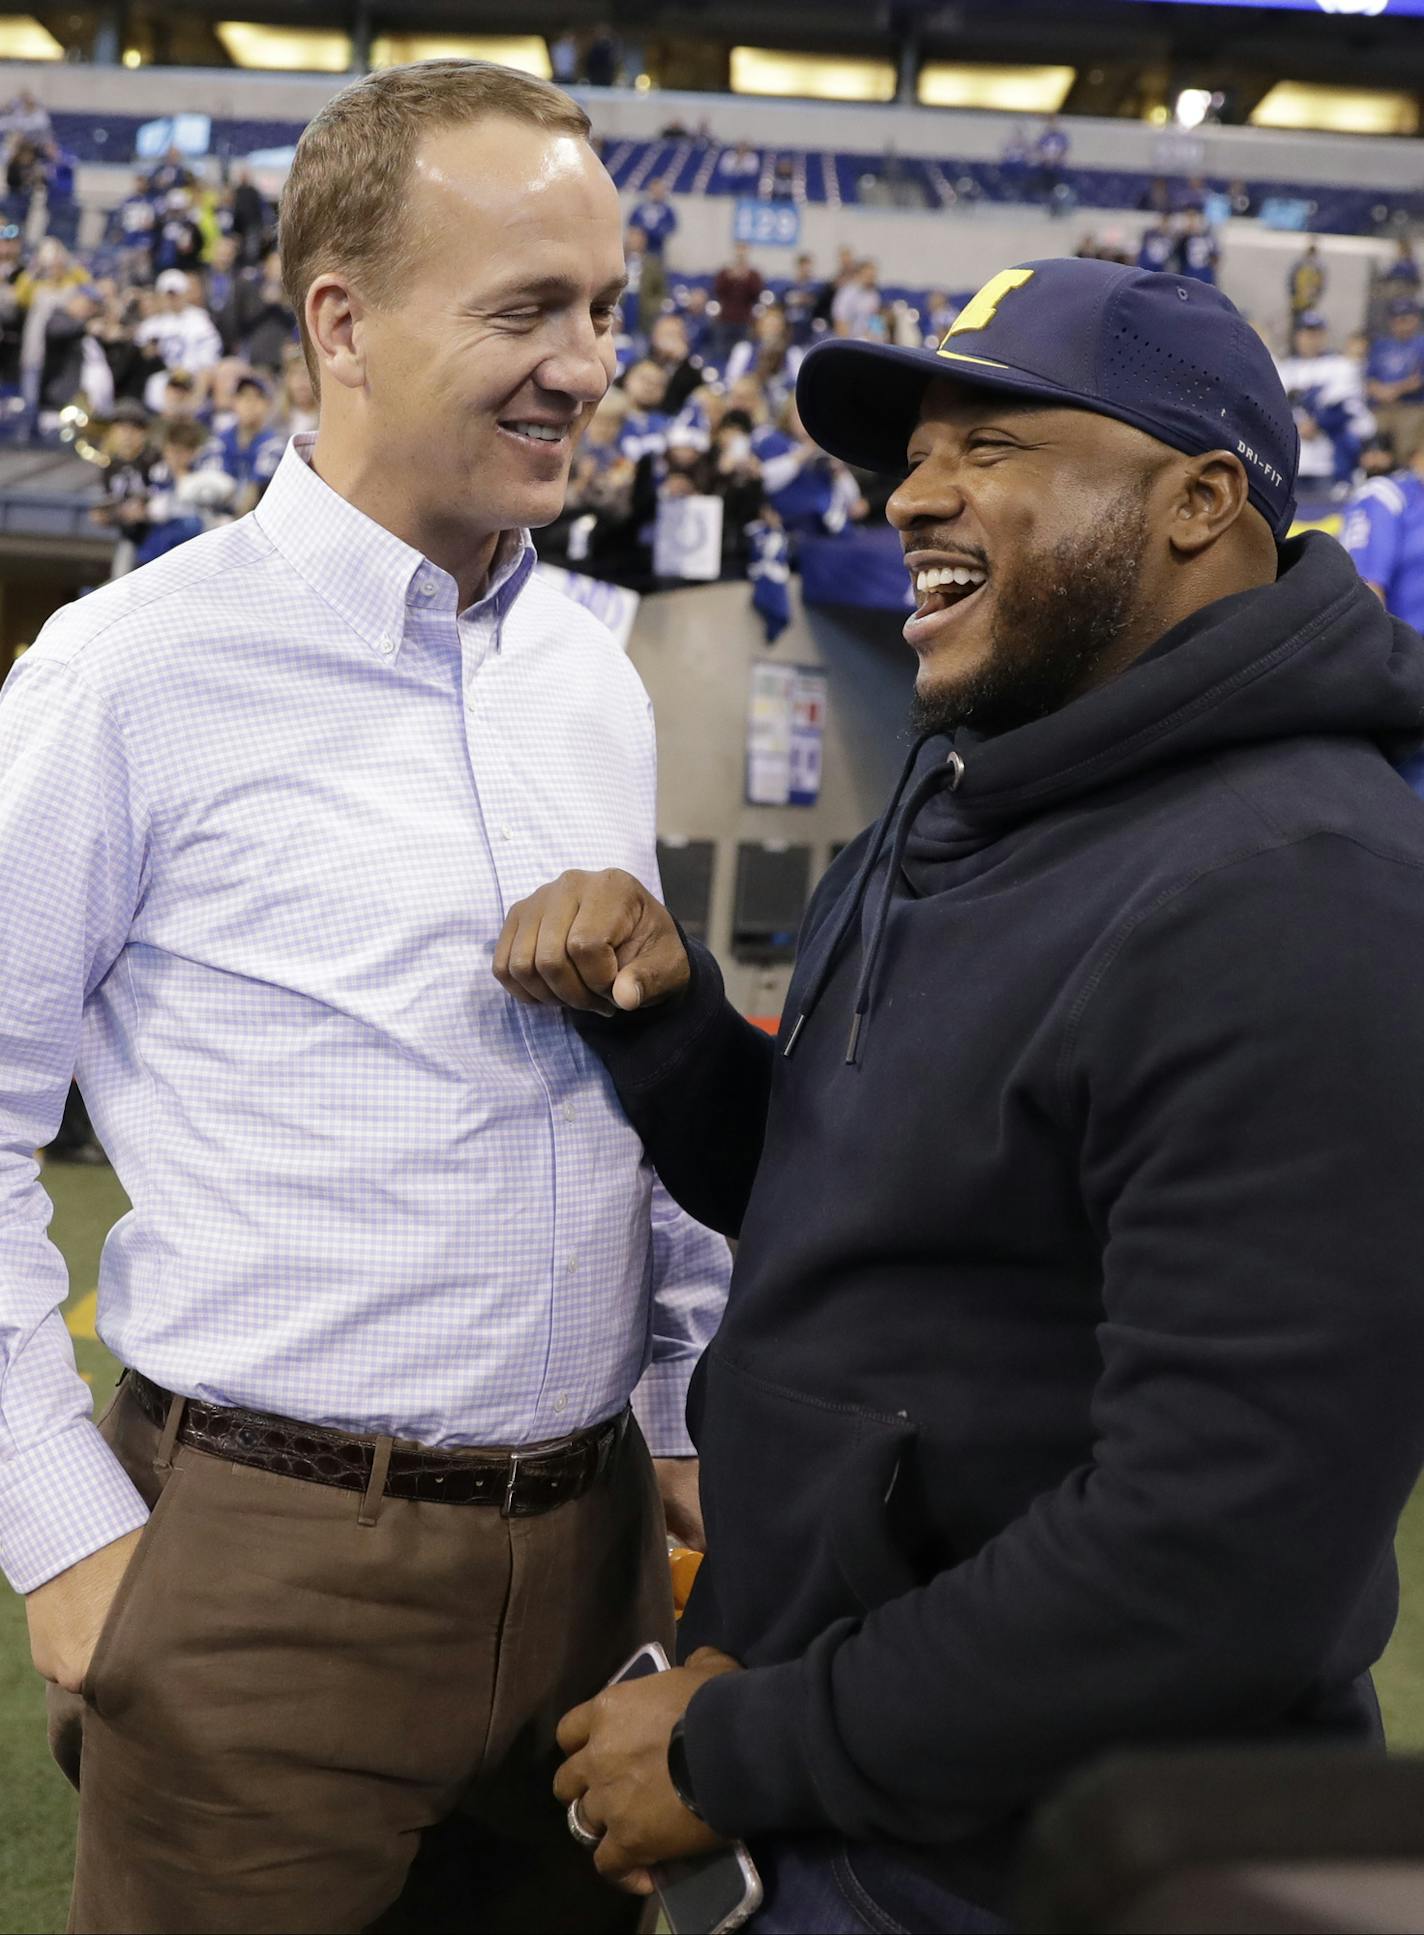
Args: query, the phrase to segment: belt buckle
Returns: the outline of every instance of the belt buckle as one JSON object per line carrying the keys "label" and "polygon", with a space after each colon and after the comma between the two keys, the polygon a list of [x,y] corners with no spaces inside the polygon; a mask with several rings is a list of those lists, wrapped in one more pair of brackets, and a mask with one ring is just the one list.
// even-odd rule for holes
{"label": "belt buckle", "polygon": [[501,1517],[508,1518],[515,1515],[514,1499],[520,1468],[520,1454],[516,1450],[510,1454],[510,1465],[509,1474],[501,1507]]}

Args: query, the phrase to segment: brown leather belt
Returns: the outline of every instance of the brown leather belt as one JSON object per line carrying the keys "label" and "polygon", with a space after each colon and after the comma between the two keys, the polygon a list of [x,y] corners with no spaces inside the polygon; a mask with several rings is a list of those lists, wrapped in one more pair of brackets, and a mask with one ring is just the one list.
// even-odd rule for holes
{"label": "brown leather belt", "polygon": [[[604,1473],[628,1428],[630,1414],[626,1409],[619,1417],[569,1438],[504,1452],[392,1448],[383,1492],[386,1496],[430,1502],[495,1506],[508,1518],[540,1514],[584,1495]],[[227,1461],[286,1476],[358,1492],[369,1490],[378,1442],[260,1412],[224,1408],[188,1398],[177,1434],[178,1442]],[[167,1420],[174,1396],[130,1368],[123,1379],[146,1418],[161,1428]]]}

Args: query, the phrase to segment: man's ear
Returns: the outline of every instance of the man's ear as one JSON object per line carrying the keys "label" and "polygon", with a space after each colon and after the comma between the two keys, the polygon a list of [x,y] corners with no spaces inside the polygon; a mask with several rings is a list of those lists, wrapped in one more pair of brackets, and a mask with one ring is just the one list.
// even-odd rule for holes
{"label": "man's ear", "polygon": [[314,347],[323,389],[328,379],[344,388],[360,388],[365,380],[365,360],[360,328],[364,313],[360,298],[345,277],[333,272],[318,276],[309,287],[305,303],[305,324]]}
{"label": "man's ear", "polygon": [[1186,459],[1168,533],[1173,550],[1181,558],[1191,558],[1206,550],[1237,522],[1249,505],[1249,483],[1242,463],[1232,452],[1218,451]]}

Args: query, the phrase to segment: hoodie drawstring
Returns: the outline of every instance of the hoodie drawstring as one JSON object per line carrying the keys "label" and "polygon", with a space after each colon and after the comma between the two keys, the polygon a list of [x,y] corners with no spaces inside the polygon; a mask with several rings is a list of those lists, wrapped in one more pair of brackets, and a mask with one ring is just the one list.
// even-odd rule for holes
{"label": "hoodie drawstring", "polygon": [[[874,829],[865,856],[844,901],[842,909],[782,1054],[786,1058],[792,1054],[803,1028],[821,998],[844,941],[863,904],[871,877],[882,852],[886,831],[893,822],[924,746],[938,734],[932,732],[921,735],[912,745],[888,803]],[[912,810],[907,810],[902,822],[904,837],[898,828],[894,850],[902,859],[909,826],[925,800],[946,785],[956,790],[964,773],[964,761],[952,751],[945,763],[930,770],[912,795]],[[879,938],[888,914],[888,904],[898,861],[893,859],[878,912],[868,963],[872,970],[879,951]],[[853,1063],[864,1001],[868,992],[868,978],[862,971],[847,1061]]]}
{"label": "hoodie drawstring", "polygon": [[929,799],[942,790],[956,791],[964,774],[964,761],[957,752],[951,752],[945,763],[928,771],[910,794],[898,819],[885,880],[876,911],[869,942],[864,954],[854,1002],[852,1022],[845,1057],[845,1065],[855,1065],[863,1021],[869,1005],[875,974],[888,924],[889,912],[910,832],[920,812]]}

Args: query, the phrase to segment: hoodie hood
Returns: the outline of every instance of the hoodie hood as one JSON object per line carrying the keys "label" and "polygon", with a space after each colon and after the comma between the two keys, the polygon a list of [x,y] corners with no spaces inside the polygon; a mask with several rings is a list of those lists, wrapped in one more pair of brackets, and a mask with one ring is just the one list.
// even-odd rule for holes
{"label": "hoodie hood", "polygon": [[1023,822],[1105,787],[1141,776],[1154,768],[1249,744],[1329,734],[1374,739],[1390,759],[1403,758],[1424,736],[1424,639],[1387,613],[1333,538],[1312,532],[1282,545],[1276,582],[1222,599],[1193,614],[1115,678],[1042,719],[989,739],[967,730],[917,741],[843,903],[785,1050],[789,1056],[869,895],[888,836],[891,860],[871,906],[846,1061],[854,1062],[896,883],[907,859],[922,882],[924,869],[969,855]]}
{"label": "hoodie hood", "polygon": [[1133,778],[1159,765],[1236,746],[1290,737],[1337,734],[1376,739],[1391,757],[1402,757],[1424,734],[1424,640],[1385,611],[1334,538],[1309,532],[1280,546],[1280,571],[1275,583],[1224,598],[1189,616],[1114,679],[1040,720],[989,740],[962,730],[953,741],[965,767],[958,785],[933,814],[937,831],[956,848],[1102,786]]}

